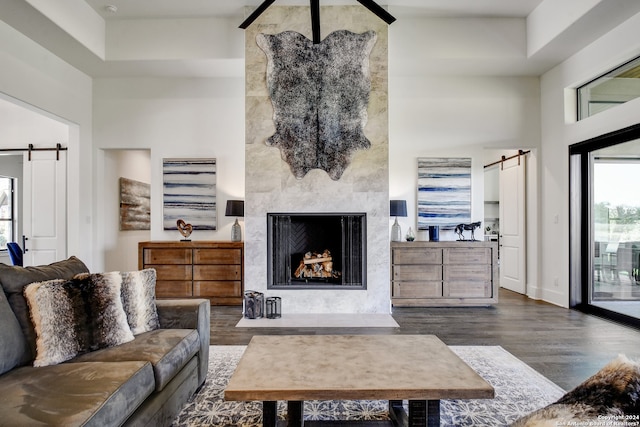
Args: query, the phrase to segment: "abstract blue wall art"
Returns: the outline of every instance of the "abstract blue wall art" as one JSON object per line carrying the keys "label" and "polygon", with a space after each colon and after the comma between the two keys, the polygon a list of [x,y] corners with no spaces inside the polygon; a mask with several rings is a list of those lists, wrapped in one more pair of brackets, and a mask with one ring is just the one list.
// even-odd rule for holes
{"label": "abstract blue wall art", "polygon": [[216,230],[217,224],[216,197],[216,159],[163,159],[163,220],[164,230],[177,230],[177,220],[181,219],[191,224],[194,230]]}
{"label": "abstract blue wall art", "polygon": [[417,198],[418,230],[427,230],[429,226],[439,226],[443,228],[453,228],[458,224],[470,222],[471,214],[471,158],[418,158],[418,194]]}

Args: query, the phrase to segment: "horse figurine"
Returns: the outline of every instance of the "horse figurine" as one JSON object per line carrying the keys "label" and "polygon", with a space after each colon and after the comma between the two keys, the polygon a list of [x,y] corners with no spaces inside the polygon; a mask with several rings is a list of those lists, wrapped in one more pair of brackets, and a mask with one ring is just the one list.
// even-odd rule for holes
{"label": "horse figurine", "polygon": [[466,229],[471,231],[471,238],[470,240],[474,241],[476,240],[474,234],[475,229],[480,228],[481,224],[481,222],[480,221],[468,224],[460,224],[456,226],[454,231],[458,235],[459,239],[458,240],[464,241],[465,240],[463,233]]}

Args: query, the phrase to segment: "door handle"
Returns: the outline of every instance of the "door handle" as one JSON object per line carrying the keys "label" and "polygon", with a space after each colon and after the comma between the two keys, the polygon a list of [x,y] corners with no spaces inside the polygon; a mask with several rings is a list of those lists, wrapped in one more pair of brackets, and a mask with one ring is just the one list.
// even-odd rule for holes
{"label": "door handle", "polygon": [[25,253],[29,250],[26,247],[26,242],[28,239],[27,237],[23,235],[22,238],[22,243],[23,253]]}

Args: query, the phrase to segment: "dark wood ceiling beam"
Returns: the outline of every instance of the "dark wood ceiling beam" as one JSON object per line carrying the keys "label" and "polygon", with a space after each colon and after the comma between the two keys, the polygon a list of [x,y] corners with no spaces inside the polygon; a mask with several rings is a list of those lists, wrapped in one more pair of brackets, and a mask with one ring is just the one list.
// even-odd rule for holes
{"label": "dark wood ceiling beam", "polygon": [[374,1],[372,0],[356,0],[360,3],[365,7],[372,12],[377,16],[388,24],[392,23],[397,19],[388,12]]}
{"label": "dark wood ceiling beam", "polygon": [[238,28],[245,29],[256,19],[272,4],[276,1],[274,0],[266,0],[243,22]]}
{"label": "dark wood ceiling beam", "polygon": [[320,22],[320,11],[319,0],[310,0],[311,17],[312,27],[312,38],[314,44],[319,44],[321,40],[320,39],[321,35]]}
{"label": "dark wood ceiling beam", "polygon": [[[392,23],[397,19],[374,1],[372,0],[356,0],[362,5],[388,24]],[[319,0],[310,0],[312,26],[313,38],[313,42],[316,44],[320,42],[320,25]],[[267,9],[276,0],[266,0],[247,18],[238,28],[245,29]]]}

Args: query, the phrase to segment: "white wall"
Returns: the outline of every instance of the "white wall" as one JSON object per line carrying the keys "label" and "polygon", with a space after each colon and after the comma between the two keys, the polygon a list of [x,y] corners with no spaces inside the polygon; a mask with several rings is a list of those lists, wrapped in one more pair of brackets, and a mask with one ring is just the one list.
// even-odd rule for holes
{"label": "white wall", "polygon": [[92,123],[91,79],[33,42],[4,23],[0,23],[0,92],[51,114],[67,125],[69,134],[67,207],[68,221],[67,251],[69,255],[76,255],[88,264],[91,269],[94,250],[92,227],[93,216],[92,205],[88,199],[92,193],[91,141]]}
{"label": "white wall", "polygon": [[[540,127],[539,79],[534,77],[426,76],[421,56],[415,54],[415,34],[400,22],[390,28],[389,54],[390,72],[389,86],[390,154],[390,198],[407,199],[410,217],[399,219],[404,233],[410,225],[416,231],[416,207],[417,157],[440,156],[473,156],[473,183],[472,218],[482,220],[484,216],[483,177],[484,149],[528,149],[539,147]],[[96,149],[117,148],[151,149],[152,215],[151,239],[178,240],[176,232],[164,232],[161,228],[161,162],[163,157],[209,156],[218,158],[218,215],[221,228],[218,232],[193,234],[194,239],[229,240],[231,221],[223,216],[225,199],[244,197],[244,153],[242,149],[244,138],[244,79],[96,79],[94,91],[94,138]],[[456,29],[460,43],[473,38],[473,31],[464,27],[459,20],[444,20],[438,25],[449,25]],[[490,48],[491,60],[507,60],[517,54],[512,50]],[[515,20],[505,23],[505,31],[515,36],[521,25]],[[466,64],[467,55],[480,56],[478,51],[453,49]],[[96,211],[100,214],[106,210],[98,203]],[[417,239],[427,240],[425,232],[418,234]],[[535,219],[536,205],[535,198],[531,208]],[[98,156],[98,168],[102,161]]]}
{"label": "white wall", "polygon": [[628,102],[579,122],[575,120],[575,105],[574,88],[585,83],[600,74],[640,54],[640,15],[636,15],[541,77],[542,138],[540,191],[543,196],[540,200],[541,224],[540,236],[542,244],[541,259],[541,298],[566,307],[569,301],[569,170],[568,146],[578,142],[638,123],[640,115],[640,99]]}
{"label": "white wall", "polygon": [[[480,167],[483,148],[540,148],[533,158],[538,176],[532,180],[540,196],[529,203],[528,218],[539,219],[539,227],[533,232],[541,246],[531,252],[540,254],[540,298],[562,305],[568,305],[569,273],[568,238],[568,145],[637,123],[640,116],[640,100],[635,100],[577,123],[572,102],[573,88],[640,53],[640,17],[636,15],[538,79],[531,77],[507,77],[459,76],[454,70],[477,65],[480,75],[483,63],[499,61],[505,65],[522,54],[526,40],[521,34],[524,23],[517,21],[473,22],[434,20],[431,26],[405,18],[389,28],[390,197],[406,199],[411,216],[400,220],[404,230],[415,223],[416,157],[440,155],[471,155],[474,159],[473,217],[483,218]],[[223,206],[227,199],[244,197],[244,77],[212,79],[91,79],[1,21],[0,26],[0,92],[50,113],[69,126],[68,252],[80,257],[94,270],[105,267],[105,241],[97,239],[104,219],[103,200],[105,160],[100,149],[150,149],[153,210],[151,239],[179,239],[176,233],[161,230],[161,162],[163,157],[209,156],[218,158],[219,232],[197,233],[192,238],[229,240],[232,219],[223,217]],[[456,38],[446,38],[447,49],[434,53],[442,35],[435,28],[452,32]],[[469,24],[502,31],[498,36],[484,30],[484,46]],[[433,68],[428,60],[430,55],[440,59]],[[514,41],[513,45],[497,45],[492,43]]]}
{"label": "white wall", "polygon": [[[406,199],[409,217],[399,218],[403,231],[410,226],[416,231],[417,158],[443,156],[472,157],[472,221],[484,220],[484,149],[535,148],[539,145],[539,83],[537,78],[495,77],[434,77],[412,76],[390,80],[390,199]],[[441,240],[456,240],[452,231],[440,236]],[[428,240],[427,232],[419,232],[417,240]]]}
{"label": "white wall", "polygon": [[[176,231],[164,231],[162,223],[162,159],[173,157],[217,158],[217,207],[218,231],[195,231],[191,236],[191,240],[230,240],[233,218],[223,216],[227,199],[244,199],[244,80],[240,78],[198,79],[163,78],[152,79],[124,78],[119,79],[96,79],[94,83],[94,138],[98,181],[96,187],[102,191],[110,185],[99,178],[105,175],[106,161],[103,149],[121,149],[150,150],[151,218],[151,230],[148,238],[155,240],[179,240],[182,236]],[[111,235],[101,236],[98,244],[100,268],[104,268],[110,249],[106,243],[114,238],[112,229]],[[100,223],[108,222],[113,213],[102,198],[96,201],[96,209]],[[134,246],[136,242],[129,242],[128,246]]]}
{"label": "white wall", "polygon": [[[33,103],[81,125],[78,131],[78,150],[70,154],[70,253],[76,253],[88,262],[94,270],[105,269],[111,236],[102,235],[103,224],[111,221],[103,194],[106,190],[104,149],[149,149],[152,192],[152,221],[150,238],[154,240],[178,240],[178,233],[162,231],[161,161],[165,157],[214,157],[218,159],[218,232],[194,232],[193,239],[229,240],[233,218],[224,218],[224,205],[229,198],[244,198],[244,77],[208,79],[146,78],[95,79],[91,90],[91,80],[1,23],[0,29],[12,37],[0,39],[2,48],[9,52],[1,57],[7,71],[0,79],[0,90]],[[416,158],[424,156],[473,156],[473,218],[483,219],[483,148],[534,148],[538,146],[540,109],[538,78],[527,77],[440,76],[425,68],[423,55],[416,55],[415,31],[425,26],[399,22],[390,28],[389,54],[390,72],[389,86],[390,154],[390,197],[407,199],[410,217],[400,219],[404,232],[410,226],[416,229]],[[508,21],[496,27],[516,38],[518,50],[489,48],[496,37],[488,37],[484,49],[476,39],[475,49],[449,47],[462,66],[480,58],[485,51],[490,61],[507,61],[517,56],[525,44],[520,35],[522,22]],[[475,36],[467,20],[465,26],[458,20],[444,20],[437,25],[455,30],[459,44],[464,45]],[[92,203],[87,203],[87,194],[93,194]],[[418,233],[418,239],[426,239],[425,233]],[[90,151],[92,129],[94,145]]]}

